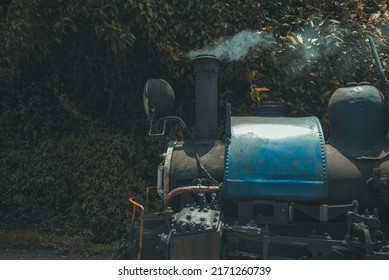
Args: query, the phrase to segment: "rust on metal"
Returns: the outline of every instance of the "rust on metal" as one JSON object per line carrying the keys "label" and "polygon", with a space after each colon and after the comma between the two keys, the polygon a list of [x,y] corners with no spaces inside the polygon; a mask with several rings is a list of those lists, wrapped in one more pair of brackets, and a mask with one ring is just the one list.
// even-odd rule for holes
{"label": "rust on metal", "polygon": [[182,186],[184,187],[179,187],[174,189],[168,193],[165,197],[165,208],[170,205],[171,200],[175,197],[181,195],[185,193],[212,193],[216,192],[220,190],[220,186]]}

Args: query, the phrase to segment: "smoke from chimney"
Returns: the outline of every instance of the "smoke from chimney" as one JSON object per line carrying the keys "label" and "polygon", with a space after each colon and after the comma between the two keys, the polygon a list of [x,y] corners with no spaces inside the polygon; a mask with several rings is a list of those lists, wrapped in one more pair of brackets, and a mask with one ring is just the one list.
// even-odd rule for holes
{"label": "smoke from chimney", "polygon": [[[329,19],[322,19],[320,16],[312,15],[310,20],[307,20],[305,24],[297,28],[297,30],[291,30],[286,34],[279,34],[275,35],[262,31],[244,30],[230,37],[225,36],[220,38],[215,42],[201,49],[192,50],[188,54],[189,59],[193,59],[197,56],[204,55],[211,55],[225,62],[239,61],[249,56],[254,57],[265,51],[275,51],[279,60],[285,59],[290,69],[295,68],[301,71],[290,71],[290,75],[286,78],[292,81],[302,75],[307,74],[300,70],[307,66],[311,67],[315,64],[320,64],[320,60],[336,56],[341,56],[335,58],[332,64],[334,72],[341,73],[349,70],[348,64],[344,64],[347,59],[353,55],[350,51],[348,41],[353,33],[351,27],[343,26],[338,21]],[[358,52],[358,48],[356,48],[354,53]]]}
{"label": "smoke from chimney", "polygon": [[223,61],[229,62],[241,60],[249,54],[258,54],[262,50],[264,45],[269,47],[273,44],[274,40],[271,36],[266,33],[248,30],[244,30],[231,37],[222,37],[215,43],[202,49],[192,50],[188,55],[189,58],[192,59],[200,55],[210,55],[214,56]]}

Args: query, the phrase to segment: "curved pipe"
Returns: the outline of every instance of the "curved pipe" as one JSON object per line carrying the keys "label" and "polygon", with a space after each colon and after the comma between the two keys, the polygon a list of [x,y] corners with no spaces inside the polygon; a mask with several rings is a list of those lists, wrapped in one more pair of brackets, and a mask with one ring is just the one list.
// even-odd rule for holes
{"label": "curved pipe", "polygon": [[133,213],[131,221],[131,227],[132,229],[135,220],[136,210],[138,207],[140,210],[140,217],[139,242],[139,246],[137,260],[140,260],[141,256],[141,253],[143,245],[143,225],[144,211],[145,213],[144,207],[140,204],[134,201],[135,196],[129,199],[129,202],[134,206],[133,209]]}
{"label": "curved pipe", "polygon": [[172,199],[177,196],[187,193],[214,193],[220,190],[220,186],[182,186],[184,187],[179,187],[174,189],[168,193],[165,197],[165,208],[169,206]]}

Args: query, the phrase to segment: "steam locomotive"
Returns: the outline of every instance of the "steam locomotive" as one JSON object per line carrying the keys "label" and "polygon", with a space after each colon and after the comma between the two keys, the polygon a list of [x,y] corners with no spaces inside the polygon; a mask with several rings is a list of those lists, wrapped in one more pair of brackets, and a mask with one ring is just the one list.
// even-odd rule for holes
{"label": "steam locomotive", "polygon": [[[150,135],[163,135],[168,122],[176,122],[182,126],[187,136],[185,141],[171,141],[159,167],[156,186],[147,190],[146,207],[134,198],[129,199],[134,206],[131,226],[133,257],[140,259],[389,259],[389,186],[388,95],[367,83],[353,83],[334,92],[328,104],[329,138],[325,141],[322,126],[316,116],[290,116],[284,105],[275,103],[261,104],[253,116],[231,116],[231,105],[226,105],[226,135],[224,141],[217,140],[217,100],[219,59],[210,55],[203,55],[194,58],[196,109],[195,136],[191,133],[181,118],[169,115],[174,105],[174,94],[170,85],[162,79],[148,79],[144,89],[144,100],[145,110],[150,122]],[[151,201],[149,196],[154,190],[157,195],[158,209],[150,214],[147,210]]]}

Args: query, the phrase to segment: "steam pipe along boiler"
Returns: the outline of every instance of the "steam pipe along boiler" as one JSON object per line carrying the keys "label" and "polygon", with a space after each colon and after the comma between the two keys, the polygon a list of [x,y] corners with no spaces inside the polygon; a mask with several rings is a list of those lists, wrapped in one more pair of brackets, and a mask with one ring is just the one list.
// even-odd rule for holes
{"label": "steam pipe along boiler", "polygon": [[257,108],[256,114],[252,116],[231,116],[231,106],[227,103],[226,122],[226,136],[224,141],[217,140],[217,100],[219,59],[205,54],[192,60],[195,75],[196,113],[196,134],[192,135],[181,118],[169,115],[174,103],[174,93],[169,84],[159,79],[149,79],[144,89],[145,110],[150,120],[150,135],[163,135],[167,122],[178,122],[187,134],[186,141],[174,141],[169,144],[162,163],[158,168],[158,180],[156,189],[163,206],[155,212],[142,215],[142,227],[134,222],[133,229],[134,256],[141,252],[143,259],[389,259],[388,229],[389,215],[389,172],[388,112],[386,108],[387,97],[376,88],[366,83],[351,84],[334,92],[328,106],[330,136],[326,144],[320,122],[315,116],[290,117],[282,104],[265,104]]}

